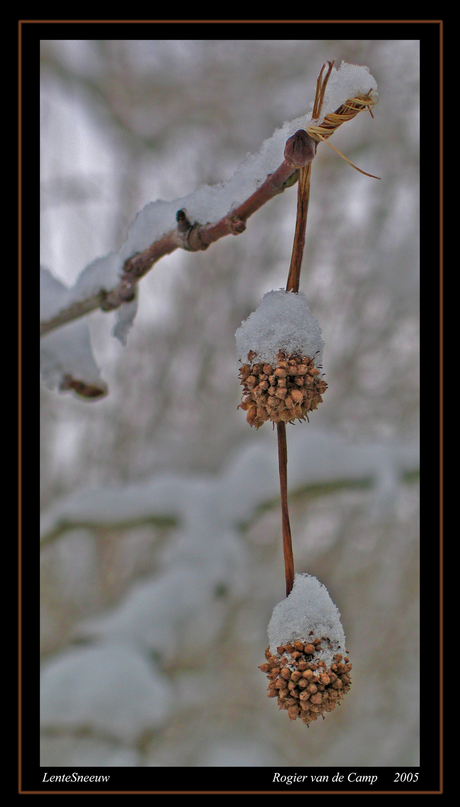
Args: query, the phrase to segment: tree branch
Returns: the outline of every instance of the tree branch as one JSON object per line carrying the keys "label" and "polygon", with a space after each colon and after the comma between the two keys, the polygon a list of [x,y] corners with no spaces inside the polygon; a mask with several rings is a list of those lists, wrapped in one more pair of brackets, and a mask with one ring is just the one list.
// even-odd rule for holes
{"label": "tree branch", "polygon": [[180,248],[190,251],[206,250],[210,244],[230,234],[237,235],[245,230],[247,219],[267,202],[297,181],[300,172],[299,204],[303,205],[303,210],[299,210],[298,224],[287,289],[298,290],[300,264],[303,248],[301,232],[305,230],[309,191],[310,166],[315,155],[318,142],[326,141],[341,124],[352,119],[361,111],[367,109],[370,113],[376,101],[375,82],[367,73],[364,80],[371,89],[356,94],[353,98],[349,98],[334,112],[326,112],[323,121],[319,119],[327,83],[333,68],[333,62],[328,62],[326,77],[322,76],[325,64],[319,74],[312,122],[307,126],[307,130],[299,129],[286,143],[283,162],[247,199],[231,210],[217,222],[203,224],[190,222],[184,209],[179,209],[176,214],[177,227],[159,238],[141,253],[134,254],[125,261],[119,282],[109,291],[102,288],[87,298],[74,300],[47,320],[40,323],[40,335],[42,336],[67,323],[84,316],[94,310],[110,311],[134,299],[138,281],[164,256]]}
{"label": "tree branch", "polygon": [[[246,230],[246,220],[271,199],[296,182],[299,167],[305,164],[305,150],[301,147],[295,155],[288,150],[284,161],[274,173],[269,175],[251,196],[217,222],[202,224],[189,222],[184,210],[179,210],[176,215],[177,227],[154,242],[143,252],[134,255],[125,261],[122,275],[118,284],[109,292],[101,290],[87,299],[73,303],[48,320],[40,322],[40,336],[44,336],[53,330],[90,313],[95,310],[111,311],[134,298],[138,281],[163,257],[180,248],[190,251],[199,251],[207,249],[212,243],[230,234],[237,235]],[[288,144],[300,133],[287,140]]]}

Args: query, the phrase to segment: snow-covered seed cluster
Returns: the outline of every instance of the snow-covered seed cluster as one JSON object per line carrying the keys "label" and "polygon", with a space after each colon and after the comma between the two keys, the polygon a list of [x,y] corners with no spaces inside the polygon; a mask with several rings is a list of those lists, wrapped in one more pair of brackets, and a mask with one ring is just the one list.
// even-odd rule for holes
{"label": "snow-covered seed cluster", "polygon": [[258,428],[266,421],[279,422],[290,422],[305,419],[310,411],[316,409],[327,386],[322,374],[322,357],[324,345],[317,319],[310,313],[304,293],[280,289],[266,293],[257,307],[241,325],[235,334],[238,359],[241,363],[240,376],[243,389],[241,408],[246,411],[248,423]]}
{"label": "snow-covered seed cluster", "polygon": [[291,422],[297,419],[302,420],[308,417],[308,412],[314,410],[322,400],[322,396],[328,385],[321,376],[318,368],[314,366],[314,357],[305,357],[300,355],[288,356],[280,350],[277,355],[277,362],[275,366],[265,362],[254,363],[254,354],[248,353],[248,363],[241,365],[240,377],[243,388],[241,408],[247,412],[246,420],[249,424],[258,428],[266,421],[279,422]]}
{"label": "snow-covered seed cluster", "polygon": [[325,586],[309,574],[296,574],[292,590],[288,596],[275,606],[268,628],[269,646],[265,652],[266,662],[259,667],[269,678],[268,696],[277,700],[280,709],[286,709],[291,720],[299,718],[307,725],[321,715],[331,711],[339,704],[351,685],[350,671],[352,667],[345,650],[345,638],[338,609],[334,604]]}
{"label": "snow-covered seed cluster", "polygon": [[320,639],[312,637],[308,642],[297,641],[277,648],[277,654],[272,655],[269,647],[265,652],[267,663],[260,665],[259,669],[266,673],[269,680],[268,697],[276,697],[279,708],[287,710],[290,720],[299,718],[307,725],[320,715],[324,718],[326,712],[331,712],[340,702],[351,686],[350,670],[352,666],[347,656],[338,653],[333,656],[333,661],[328,668],[325,661],[315,661],[315,653],[328,643],[328,639],[324,637]]}

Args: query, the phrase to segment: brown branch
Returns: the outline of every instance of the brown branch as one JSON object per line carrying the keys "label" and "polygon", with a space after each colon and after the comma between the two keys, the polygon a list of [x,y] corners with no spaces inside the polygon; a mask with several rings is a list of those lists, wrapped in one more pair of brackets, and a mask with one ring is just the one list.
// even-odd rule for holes
{"label": "brown branch", "polygon": [[[130,257],[125,262],[121,279],[111,291],[100,290],[89,298],[73,303],[50,319],[40,323],[40,336],[44,335],[57,328],[98,309],[110,311],[134,299],[138,282],[158,260],[179,248],[191,251],[205,250],[212,243],[230,234],[237,235],[246,230],[246,220],[268,201],[292,185],[300,174],[297,224],[287,290],[298,291],[301,261],[304,245],[309,193],[311,163],[315,155],[318,141],[326,140],[338,126],[354,117],[362,110],[367,109],[371,112],[375,100],[371,91],[366,95],[347,100],[336,112],[327,115],[322,123],[309,125],[306,131],[300,130],[287,140],[283,162],[275,172],[269,175],[251,196],[217,222],[202,224],[189,222],[184,209],[176,213],[177,227],[154,242],[145,250]],[[312,120],[319,118],[326,88],[333,66],[333,62],[327,62],[327,69],[324,77],[325,63],[318,77]]]}
{"label": "brown branch", "polygon": [[59,312],[55,317],[40,323],[40,335],[42,336],[63,325],[96,310],[111,311],[134,298],[138,281],[163,257],[180,248],[190,251],[206,250],[212,243],[230,234],[237,235],[246,230],[246,220],[271,199],[282,192],[294,182],[300,166],[305,165],[305,159],[313,159],[314,153],[310,156],[301,147],[295,154],[288,151],[284,161],[274,173],[269,175],[251,196],[217,222],[204,224],[192,223],[188,220],[185,211],[179,210],[176,215],[177,227],[154,242],[145,251],[136,254],[126,260],[123,269],[123,274],[118,284],[109,292],[102,290],[88,299],[76,302]]}

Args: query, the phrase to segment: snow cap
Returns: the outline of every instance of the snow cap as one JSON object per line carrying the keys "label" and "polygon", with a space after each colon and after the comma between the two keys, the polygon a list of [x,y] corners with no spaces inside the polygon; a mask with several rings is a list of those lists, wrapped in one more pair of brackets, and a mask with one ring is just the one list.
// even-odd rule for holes
{"label": "snow cap", "polygon": [[280,289],[265,294],[256,310],[245,320],[235,334],[238,358],[245,364],[248,360],[248,355],[251,350],[257,355],[253,358],[257,362],[266,362],[272,365],[276,365],[278,352],[282,351],[287,355],[298,355],[313,358],[316,367],[321,367],[324,344],[317,319],[313,316],[308,308],[305,295],[301,292],[287,291]]}
{"label": "snow cap", "polygon": [[296,640],[310,641],[324,637],[330,643],[322,643],[322,649],[315,654],[316,660],[324,660],[328,668],[333,661],[333,655],[339,652],[345,653],[345,637],[340,618],[340,613],[331,598],[327,589],[316,577],[306,574],[295,574],[293,589],[287,597],[275,606],[268,628],[268,635],[271,653],[276,655],[277,647],[285,645]]}
{"label": "snow cap", "polygon": [[337,70],[334,66],[327,84],[322,106],[320,119],[323,120],[326,115],[335,111],[349,99],[362,95],[367,95],[371,90],[376,101],[378,97],[378,89],[377,82],[371,74],[368,67],[354,64],[349,64],[343,61]]}

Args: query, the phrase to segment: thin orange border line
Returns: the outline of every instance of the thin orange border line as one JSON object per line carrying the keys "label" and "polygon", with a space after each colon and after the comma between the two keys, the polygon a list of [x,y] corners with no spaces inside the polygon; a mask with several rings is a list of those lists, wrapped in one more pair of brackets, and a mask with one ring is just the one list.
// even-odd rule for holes
{"label": "thin orange border line", "polygon": [[22,577],[21,573],[22,569],[21,562],[22,510],[21,463],[22,449],[22,440],[21,421],[22,383],[21,374],[22,366],[21,359],[22,341],[21,330],[22,326],[21,309],[21,301],[22,238],[21,201],[22,171],[21,152],[21,125],[22,121],[21,108],[22,92],[21,94],[22,81],[21,58],[22,53],[21,46],[21,22],[18,26],[18,792],[21,793],[22,770],[21,740],[22,714],[22,628]]}
{"label": "thin orange border line", "polygon": [[440,663],[440,693],[439,697],[440,719],[439,725],[440,739],[440,756],[439,765],[441,794],[443,790],[443,705],[444,701],[443,680],[443,596],[443,485],[444,481],[443,474],[443,436],[444,432],[443,415],[443,331],[443,107],[443,42],[442,38],[443,24],[441,20],[440,25],[440,73],[439,86],[440,100],[439,107],[440,143],[439,166],[440,175],[439,186],[440,211],[439,232],[439,269],[440,279],[439,283],[440,301],[440,325],[439,329],[440,345],[439,349],[440,383],[440,404],[439,427],[440,449],[439,457],[440,479],[440,503],[439,524],[440,538],[439,555],[440,569],[439,573],[440,583],[439,641]]}

